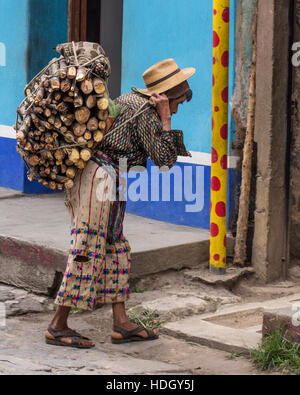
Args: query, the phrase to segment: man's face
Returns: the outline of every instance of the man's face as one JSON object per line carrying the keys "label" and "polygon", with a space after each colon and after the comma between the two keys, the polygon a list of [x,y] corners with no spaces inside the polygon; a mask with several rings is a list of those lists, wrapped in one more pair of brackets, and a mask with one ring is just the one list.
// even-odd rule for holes
{"label": "man's face", "polygon": [[169,103],[171,115],[176,114],[177,114],[178,108],[178,106],[186,101],[186,96],[184,95],[176,99],[170,99]]}

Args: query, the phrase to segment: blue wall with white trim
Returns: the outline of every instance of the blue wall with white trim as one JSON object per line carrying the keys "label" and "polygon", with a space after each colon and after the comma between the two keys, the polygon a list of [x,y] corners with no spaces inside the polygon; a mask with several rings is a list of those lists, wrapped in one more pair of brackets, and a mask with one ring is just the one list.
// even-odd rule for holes
{"label": "blue wall with white trim", "polygon": [[[201,162],[201,153],[204,157],[211,152],[212,86],[212,34],[213,2],[205,0],[153,0],[149,1],[133,0],[126,0],[124,4],[122,84],[122,94],[130,91],[132,86],[144,89],[143,72],[154,64],[166,58],[174,58],[180,68],[195,67],[198,72],[188,80],[193,91],[193,100],[180,106],[178,114],[172,117],[172,128],[183,130],[185,143],[188,149],[197,155],[197,159],[194,164],[189,164],[195,175],[196,169],[199,165],[203,169],[204,179],[204,207],[199,213],[186,213],[186,201],[178,202],[132,202],[128,201],[127,210],[132,213],[143,216],[179,224],[209,228],[210,202],[210,166]],[[235,74],[235,1],[231,0],[230,21],[230,65],[229,98],[233,94]],[[234,169],[229,169],[228,174],[229,183],[228,194],[228,218],[231,216],[234,204],[231,190],[239,175]],[[229,112],[229,146],[234,137],[234,126]],[[183,169],[184,161],[178,165]],[[149,164],[148,173],[150,174],[151,164]],[[193,183],[197,182],[193,177]]]}
{"label": "blue wall with white trim", "polygon": [[[0,98],[0,124],[8,127],[14,125],[16,121],[16,111],[18,106],[24,98],[23,92],[25,86],[34,75],[44,67],[54,57],[58,56],[53,49],[59,43],[67,41],[67,0],[51,0],[51,7],[48,0],[0,0],[0,85],[1,89]],[[40,186],[37,182],[29,183],[26,176],[27,171],[23,162],[16,152],[16,139],[3,137],[0,133],[0,186],[12,188],[27,193],[49,193],[49,189]]]}

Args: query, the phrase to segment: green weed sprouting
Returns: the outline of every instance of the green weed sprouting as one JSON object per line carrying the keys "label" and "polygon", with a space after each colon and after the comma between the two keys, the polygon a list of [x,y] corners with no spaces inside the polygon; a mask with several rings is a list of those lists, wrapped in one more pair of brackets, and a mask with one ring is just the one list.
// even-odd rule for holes
{"label": "green weed sprouting", "polygon": [[300,344],[294,342],[285,338],[278,329],[272,332],[271,334],[264,336],[261,343],[256,350],[252,351],[250,358],[260,370],[271,370],[280,371],[284,373],[300,375]]}

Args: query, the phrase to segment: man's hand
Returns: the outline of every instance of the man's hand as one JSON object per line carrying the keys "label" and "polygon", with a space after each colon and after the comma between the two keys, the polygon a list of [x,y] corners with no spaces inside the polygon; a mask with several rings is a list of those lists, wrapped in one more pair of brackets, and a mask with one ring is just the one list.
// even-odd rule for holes
{"label": "man's hand", "polygon": [[162,124],[162,128],[165,132],[171,130],[171,115],[168,97],[164,94],[160,94],[154,93],[153,94],[150,99],[150,104],[154,106],[156,109],[160,117]]}

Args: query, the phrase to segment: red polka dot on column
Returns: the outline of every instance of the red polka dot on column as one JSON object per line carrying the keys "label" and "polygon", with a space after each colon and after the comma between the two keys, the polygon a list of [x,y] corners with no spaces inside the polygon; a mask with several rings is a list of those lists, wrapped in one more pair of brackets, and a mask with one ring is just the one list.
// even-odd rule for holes
{"label": "red polka dot on column", "polygon": [[211,185],[211,189],[214,191],[219,191],[221,187],[221,183],[218,177],[214,176],[213,178],[212,176]]}
{"label": "red polka dot on column", "polygon": [[213,66],[216,62],[216,59],[217,58],[213,57]]}
{"label": "red polka dot on column", "polygon": [[212,84],[214,87],[215,83],[215,76],[213,75]]}
{"label": "red polka dot on column", "polygon": [[222,56],[221,58],[221,62],[224,67],[228,67],[229,63],[229,52],[227,51],[225,51]]}
{"label": "red polka dot on column", "polygon": [[226,258],[223,258],[223,263],[226,264]]}
{"label": "red polka dot on column", "polygon": [[225,23],[228,23],[230,18],[230,14],[229,7],[226,7],[223,12],[222,14],[222,18]]}
{"label": "red polka dot on column", "polygon": [[219,261],[220,259],[220,255],[219,254],[215,254],[213,258],[215,261]]}
{"label": "red polka dot on column", "polygon": [[227,169],[227,155],[223,155],[223,157],[222,157],[220,162],[221,166],[222,169],[225,170]]}
{"label": "red polka dot on column", "polygon": [[219,107],[217,106],[215,106],[214,110],[215,112],[219,112]]}
{"label": "red polka dot on column", "polygon": [[228,124],[224,124],[221,128],[220,130],[220,134],[223,139],[226,140],[227,140],[228,136]]}
{"label": "red polka dot on column", "polygon": [[217,10],[215,8],[213,11],[214,16],[215,15],[217,14]]}
{"label": "red polka dot on column", "polygon": [[225,234],[224,239],[224,245],[226,248],[227,242],[227,238]]}
{"label": "red polka dot on column", "polygon": [[223,202],[218,202],[216,205],[215,211],[216,211],[217,216],[221,217],[225,217],[226,215],[226,204]]}
{"label": "red polka dot on column", "polygon": [[221,95],[222,97],[223,102],[228,103],[228,87],[225,87],[223,90]]}
{"label": "red polka dot on column", "polygon": [[218,225],[214,223],[211,223],[210,229],[210,233],[212,237],[216,237],[218,235],[219,231]]}
{"label": "red polka dot on column", "polygon": [[212,150],[212,163],[216,163],[218,160],[218,156],[217,152],[213,147]]}
{"label": "red polka dot on column", "polygon": [[213,31],[213,47],[217,47],[219,45],[220,41],[219,37],[217,33],[218,32]]}

